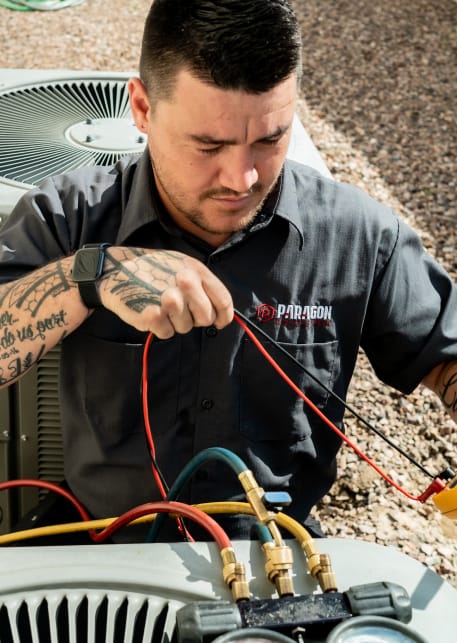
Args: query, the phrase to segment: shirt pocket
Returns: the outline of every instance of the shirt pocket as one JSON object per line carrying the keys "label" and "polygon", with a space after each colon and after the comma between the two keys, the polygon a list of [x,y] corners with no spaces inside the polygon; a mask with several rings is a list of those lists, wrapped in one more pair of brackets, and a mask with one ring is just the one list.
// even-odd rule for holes
{"label": "shirt pocket", "polygon": [[141,399],[141,387],[143,344],[110,341],[86,335],[84,339],[85,345],[84,357],[79,358],[84,361],[82,367],[84,371],[84,391],[81,403],[83,410],[99,440],[106,448],[116,446],[128,436],[143,430],[143,423]]}
{"label": "shirt pocket", "polygon": [[[122,456],[126,461],[134,456],[132,449],[144,442],[144,455],[148,451],[142,397],[142,387],[144,343],[121,340],[113,340],[75,332],[63,342],[62,377],[62,396],[65,396],[64,405],[70,424],[77,427],[79,432],[90,432],[102,451],[113,453],[118,449],[132,451]],[[147,410],[154,438],[158,435],[165,434],[166,430],[175,419],[178,396],[178,379],[175,372],[179,370],[180,343],[173,338],[169,340],[158,340],[154,339],[149,348],[147,364],[148,376],[148,399]]]}
{"label": "shirt pocket", "polygon": [[[243,346],[240,400],[240,431],[243,436],[252,442],[275,441],[295,442],[308,439],[315,425],[322,423],[317,415],[295,391],[290,387],[250,340],[246,339]],[[324,387],[332,389],[339,366],[338,341],[306,344],[290,344],[282,343],[278,345],[299,362],[302,368],[276,348],[272,342],[262,341],[263,346],[297,387],[323,412],[327,409],[330,393]]]}

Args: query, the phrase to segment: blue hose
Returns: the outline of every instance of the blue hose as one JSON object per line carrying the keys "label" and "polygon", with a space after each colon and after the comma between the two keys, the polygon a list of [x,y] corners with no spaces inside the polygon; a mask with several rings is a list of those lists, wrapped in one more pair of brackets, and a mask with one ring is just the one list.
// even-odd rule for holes
{"label": "blue hose", "polygon": [[[179,475],[169,490],[166,499],[169,501],[177,499],[182,489],[185,484],[202,464],[211,460],[220,460],[226,463],[235,472],[237,476],[241,473],[248,470],[248,468],[241,458],[229,450],[221,447],[212,447],[202,451],[193,458],[185,467]],[[166,514],[159,514],[153,523],[147,536],[146,542],[154,542],[157,537],[159,530],[166,518]]]}

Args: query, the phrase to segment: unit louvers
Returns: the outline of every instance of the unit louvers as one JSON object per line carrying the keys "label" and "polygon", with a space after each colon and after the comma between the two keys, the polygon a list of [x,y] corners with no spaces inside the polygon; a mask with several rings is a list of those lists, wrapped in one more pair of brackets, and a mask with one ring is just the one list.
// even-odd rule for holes
{"label": "unit louvers", "polygon": [[58,387],[60,356],[60,349],[58,345],[44,357],[37,365],[37,393],[36,397],[37,411],[37,448],[38,478],[46,481],[59,483],[64,479],[60,408],[58,394]]}
{"label": "unit louvers", "polygon": [[169,602],[161,598],[134,592],[100,589],[88,589],[32,591],[5,596],[0,604],[0,640],[4,643],[81,643],[111,643],[115,642],[130,643],[159,643],[170,640],[173,632],[175,609],[169,610]]}

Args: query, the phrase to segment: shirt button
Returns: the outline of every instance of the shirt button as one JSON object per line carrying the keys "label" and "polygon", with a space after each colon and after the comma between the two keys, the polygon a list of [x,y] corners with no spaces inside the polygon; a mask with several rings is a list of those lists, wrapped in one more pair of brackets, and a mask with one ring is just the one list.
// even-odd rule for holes
{"label": "shirt button", "polygon": [[203,399],[201,402],[201,407],[205,410],[209,410],[213,407],[214,403],[213,400],[209,399]]}
{"label": "shirt button", "polygon": [[218,333],[218,331],[216,327],[215,326],[211,326],[206,329],[206,335],[209,337],[215,337]]}

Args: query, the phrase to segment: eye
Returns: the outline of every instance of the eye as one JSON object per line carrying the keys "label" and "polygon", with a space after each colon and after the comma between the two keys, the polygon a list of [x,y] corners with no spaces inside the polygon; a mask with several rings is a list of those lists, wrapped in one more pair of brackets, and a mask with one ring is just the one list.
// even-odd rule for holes
{"label": "eye", "polygon": [[209,155],[209,156],[217,154],[222,148],[222,146],[220,145],[218,146],[217,146],[209,148],[200,148],[198,151],[202,153],[202,154]]}
{"label": "eye", "polygon": [[272,146],[279,144],[282,138],[282,134],[274,137],[263,139],[259,142],[263,145]]}

